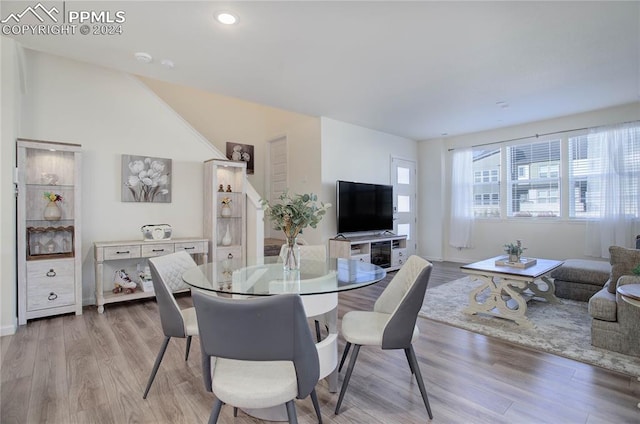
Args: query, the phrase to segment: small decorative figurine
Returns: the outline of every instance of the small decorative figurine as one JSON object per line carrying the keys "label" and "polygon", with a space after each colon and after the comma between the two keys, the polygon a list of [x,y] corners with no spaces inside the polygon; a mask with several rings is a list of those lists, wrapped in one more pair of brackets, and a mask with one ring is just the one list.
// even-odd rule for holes
{"label": "small decorative figurine", "polygon": [[231,186],[229,185],[227,185],[226,193],[227,192],[232,192]]}
{"label": "small decorative figurine", "polygon": [[224,192],[223,185],[224,184],[220,184],[219,187],[218,192]]}

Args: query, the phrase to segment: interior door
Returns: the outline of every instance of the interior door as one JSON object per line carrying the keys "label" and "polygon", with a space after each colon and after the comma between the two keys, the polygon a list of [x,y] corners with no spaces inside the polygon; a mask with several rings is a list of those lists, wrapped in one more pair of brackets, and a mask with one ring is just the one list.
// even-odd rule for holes
{"label": "interior door", "polygon": [[[282,137],[268,142],[269,150],[268,154],[269,160],[268,199],[271,204],[276,203],[283,192],[287,189],[288,185],[287,147],[287,141],[286,137]],[[283,239],[283,235],[281,231],[273,230],[270,222],[265,224],[265,236],[269,238]]]}
{"label": "interior door", "polygon": [[391,182],[393,186],[394,198],[394,232],[398,235],[407,235],[407,256],[417,253],[417,213],[416,209],[417,203],[417,180],[416,163],[417,162],[395,157],[391,157]]}

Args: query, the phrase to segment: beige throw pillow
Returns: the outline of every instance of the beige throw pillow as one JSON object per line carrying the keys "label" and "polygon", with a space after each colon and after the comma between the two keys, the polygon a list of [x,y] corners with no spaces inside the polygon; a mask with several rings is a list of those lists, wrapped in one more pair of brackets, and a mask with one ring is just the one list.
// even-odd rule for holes
{"label": "beige throw pillow", "polygon": [[616,293],[617,283],[618,279],[623,275],[633,275],[632,271],[640,262],[640,250],[636,249],[630,249],[617,246],[611,246],[609,249],[610,254],[611,272],[611,281],[608,287],[609,293]]}

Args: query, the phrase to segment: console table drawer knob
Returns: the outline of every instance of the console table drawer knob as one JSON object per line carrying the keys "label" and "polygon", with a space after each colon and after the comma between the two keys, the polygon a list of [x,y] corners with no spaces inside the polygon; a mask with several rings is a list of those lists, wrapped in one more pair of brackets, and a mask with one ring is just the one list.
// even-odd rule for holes
{"label": "console table drawer knob", "polygon": [[46,274],[47,277],[55,277],[57,275],[55,271],[53,270],[55,269],[50,269]]}
{"label": "console table drawer knob", "polygon": [[48,298],[49,301],[52,301],[58,298],[58,295],[56,293],[52,292],[50,292]]}

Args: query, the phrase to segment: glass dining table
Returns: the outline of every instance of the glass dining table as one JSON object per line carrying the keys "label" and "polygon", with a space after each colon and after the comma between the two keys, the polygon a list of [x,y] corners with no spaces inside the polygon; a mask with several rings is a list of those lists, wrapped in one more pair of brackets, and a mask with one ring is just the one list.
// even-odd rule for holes
{"label": "glass dining table", "polygon": [[[277,256],[260,258],[259,263],[243,264],[238,260],[232,259],[207,263],[185,271],[182,276],[184,282],[192,288],[216,293],[220,295],[238,299],[243,299],[259,296],[269,296],[284,293],[300,293],[308,317],[321,321],[328,330],[328,335],[316,344],[320,362],[320,378],[327,378],[330,392],[337,392],[338,386],[337,361],[338,363],[337,320],[338,292],[362,288],[377,283],[386,277],[386,271],[379,266],[357,260],[338,258],[332,258],[325,261],[301,260],[299,271],[286,271]],[[272,413],[264,410],[249,412],[253,415],[268,420],[280,420],[283,411],[278,410]]]}

